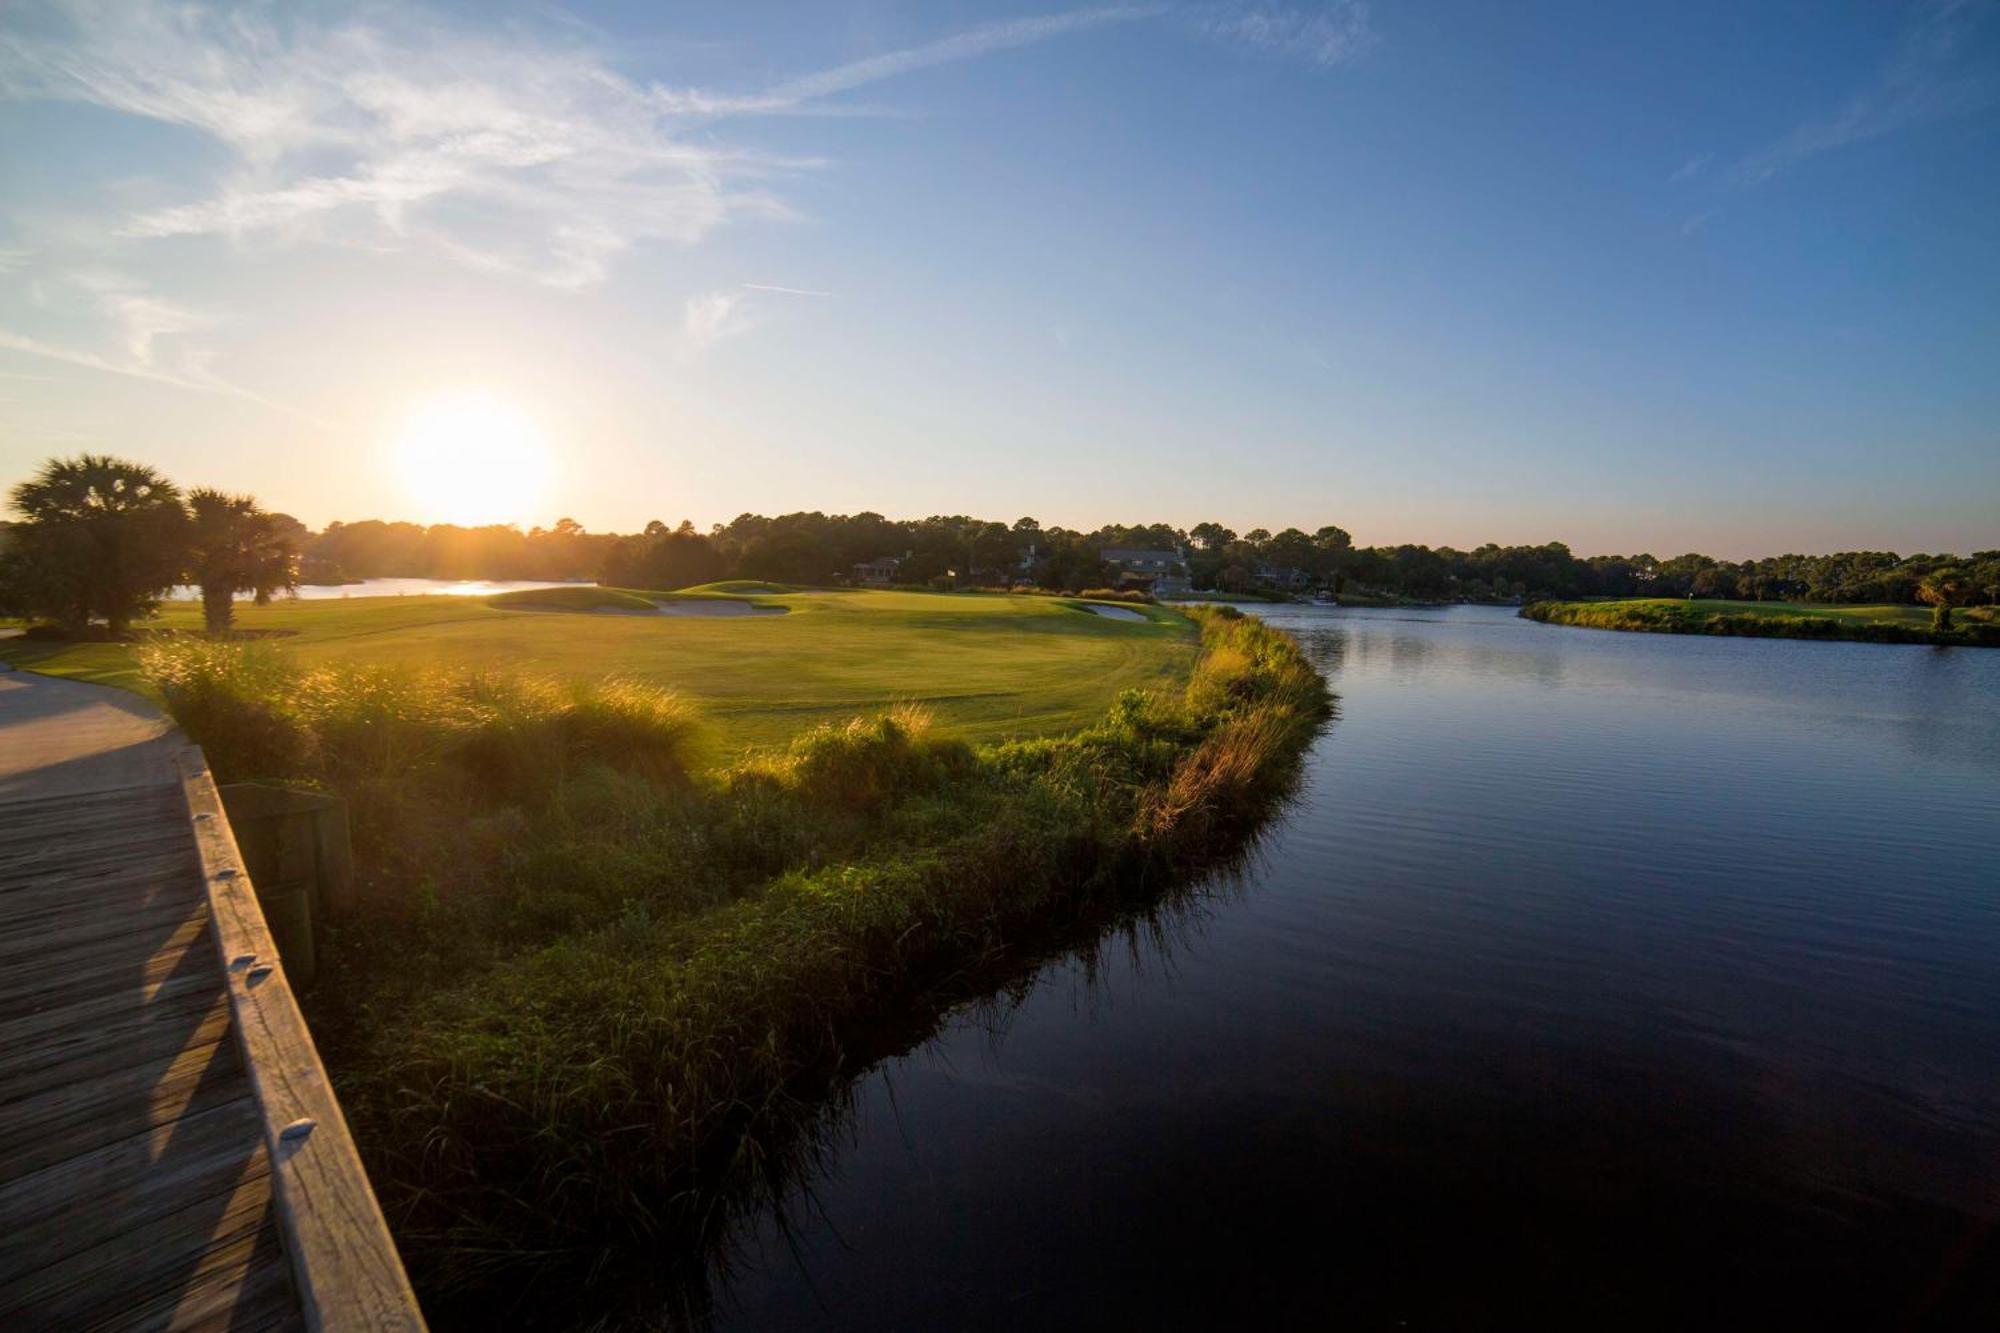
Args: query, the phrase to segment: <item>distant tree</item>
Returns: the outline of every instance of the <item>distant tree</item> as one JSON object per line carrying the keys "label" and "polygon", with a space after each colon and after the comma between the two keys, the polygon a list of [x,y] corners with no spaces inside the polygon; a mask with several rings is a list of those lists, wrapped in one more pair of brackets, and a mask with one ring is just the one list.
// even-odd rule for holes
{"label": "distant tree", "polygon": [[1733,598],[1738,592],[1737,582],[1733,571],[1727,565],[1712,564],[1696,570],[1690,582],[1689,595],[1698,598]]}
{"label": "distant tree", "polygon": [[1974,588],[1975,593],[1985,597],[1989,604],[2000,604],[2000,551],[1981,551],[1973,553],[1968,570],[1968,577]]}
{"label": "distant tree", "polygon": [[252,592],[258,605],[266,605],[274,593],[293,590],[297,587],[300,553],[297,540],[279,515],[263,511],[252,497],[203,488],[189,492],[186,578],[201,590],[206,629],[211,635],[226,632],[233,622],[233,604],[236,593]]}
{"label": "distant tree", "polygon": [[1922,577],[1917,586],[1918,597],[1925,603],[1933,607],[1933,629],[1940,633],[1950,632],[1953,627],[1951,614],[1953,607],[1966,604],[1974,595],[1974,585],[1964,569],[1954,564],[1934,569]]}
{"label": "distant tree", "polygon": [[26,615],[46,617],[76,629],[101,616],[114,634],[124,634],[134,619],[152,612],[161,596],[175,584],[184,563],[186,517],[177,488],[149,467],[102,455],[82,455],[76,458],[48,460],[33,478],[14,487],[10,499],[27,521],[15,530],[4,573],[8,601]]}
{"label": "distant tree", "polygon": [[1202,550],[1210,552],[1220,551],[1236,539],[1236,533],[1223,525],[1213,522],[1203,522],[1196,525],[1188,531],[1191,538]]}

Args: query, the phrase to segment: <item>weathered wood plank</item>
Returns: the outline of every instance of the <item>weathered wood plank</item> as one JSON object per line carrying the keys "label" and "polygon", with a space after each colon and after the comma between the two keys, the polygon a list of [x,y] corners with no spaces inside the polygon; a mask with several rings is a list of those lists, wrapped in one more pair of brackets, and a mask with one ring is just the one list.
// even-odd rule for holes
{"label": "weathered wood plank", "polygon": [[62,1015],[37,1015],[40,1025],[18,1022],[5,1025],[12,1035],[0,1034],[0,1104],[20,1100],[62,1082],[79,1083],[158,1059],[165,1052],[227,1040],[231,1017],[226,995],[219,987],[207,994],[193,993],[135,1009],[129,1006],[113,1020],[100,1019],[62,1023],[45,1021]]}
{"label": "weathered wood plank", "polygon": [[0,1234],[5,1234],[7,1268],[28,1272],[176,1210],[189,1202],[229,1191],[243,1180],[268,1173],[268,1159],[261,1140],[261,1115],[245,1082],[235,1099],[65,1160],[0,1185]]}
{"label": "weathered wood plank", "polygon": [[184,1050],[169,1059],[149,1061],[129,1069],[76,1084],[59,1085],[38,1095],[0,1104],[0,1179],[10,1179],[240,1096],[243,1082],[238,1051],[225,1040]]}
{"label": "weathered wood plank", "polygon": [[205,904],[206,898],[199,883],[198,872],[161,874],[158,870],[136,870],[119,876],[80,884],[56,881],[0,894],[0,933],[33,932],[43,920],[73,915],[112,915],[131,910],[173,902]]}
{"label": "weathered wood plank", "polygon": [[135,950],[127,940],[96,941],[75,950],[18,962],[0,973],[0,1019],[42,1011],[66,1002],[117,993],[131,993],[135,1003],[154,998],[170,987],[215,986],[215,952],[208,921],[189,922],[145,949]]}
{"label": "weathered wood plank", "polygon": [[123,867],[147,864],[148,860],[180,854],[185,840],[179,830],[149,819],[136,828],[115,834],[105,833],[76,836],[22,848],[0,858],[0,892],[33,885],[53,875],[84,879]]}
{"label": "weathered wood plank", "polygon": [[81,1317],[70,1327],[140,1333],[192,1330],[236,1330],[283,1325],[287,1318],[297,1321],[294,1291],[275,1228],[266,1227],[209,1248],[198,1255],[195,1264],[176,1286],[140,1302],[121,1301],[97,1314]]}
{"label": "weathered wood plank", "polygon": [[307,1326],[312,1329],[423,1329],[422,1317],[339,1107],[297,1005],[229,829],[217,791],[198,748],[188,747],[181,759],[184,792],[209,890],[216,946],[224,966],[244,1060],[264,1118],[280,1226]]}
{"label": "weathered wood plank", "polygon": [[65,912],[52,908],[22,921],[9,922],[0,936],[0,969],[12,968],[17,962],[71,949],[114,943],[140,958],[151,956],[154,940],[173,937],[175,932],[192,924],[197,929],[206,924],[208,905],[199,899],[171,898],[161,901],[119,904]]}
{"label": "weathered wood plank", "polygon": [[33,840],[63,835],[76,829],[106,827],[139,816],[157,815],[171,820],[175,815],[172,785],[130,788],[78,796],[0,802],[0,848],[11,848]]}
{"label": "weathered wood plank", "polygon": [[0,1298],[0,1324],[31,1317],[51,1325],[87,1322],[94,1311],[143,1304],[180,1288],[208,1251],[234,1242],[272,1224],[269,1174],[260,1152],[255,1172],[240,1158],[235,1163],[235,1177],[222,1189],[203,1194],[182,1193],[177,1199],[178,1206],[148,1218],[127,1218],[116,1233],[100,1236],[92,1244],[67,1244],[63,1253],[44,1259],[26,1279],[11,1286]]}

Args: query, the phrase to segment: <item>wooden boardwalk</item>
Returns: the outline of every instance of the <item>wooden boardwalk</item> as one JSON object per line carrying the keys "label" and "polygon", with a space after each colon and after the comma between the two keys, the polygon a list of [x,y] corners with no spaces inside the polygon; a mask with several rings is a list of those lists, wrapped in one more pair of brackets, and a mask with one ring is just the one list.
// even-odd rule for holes
{"label": "wooden boardwalk", "polygon": [[280,969],[201,758],[133,697],[19,673],[0,675],[0,1329],[421,1328],[421,1320]]}

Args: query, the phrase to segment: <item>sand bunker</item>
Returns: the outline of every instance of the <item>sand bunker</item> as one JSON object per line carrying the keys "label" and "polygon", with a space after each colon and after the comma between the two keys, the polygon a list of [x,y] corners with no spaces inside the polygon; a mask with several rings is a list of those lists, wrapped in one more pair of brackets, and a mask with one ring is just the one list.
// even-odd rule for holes
{"label": "sand bunker", "polygon": [[1086,604],[1082,609],[1103,617],[1115,620],[1137,622],[1145,622],[1148,618],[1143,614],[1130,608],[1091,604]]}
{"label": "sand bunker", "polygon": [[723,617],[785,614],[788,608],[763,606],[741,601],[717,599],[692,599],[656,603],[659,615],[676,616]]}

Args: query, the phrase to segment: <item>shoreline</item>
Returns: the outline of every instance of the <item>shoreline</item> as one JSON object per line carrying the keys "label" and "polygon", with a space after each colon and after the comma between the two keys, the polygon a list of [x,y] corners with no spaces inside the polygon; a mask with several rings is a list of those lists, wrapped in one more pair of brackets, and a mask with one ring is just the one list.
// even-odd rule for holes
{"label": "shoreline", "polygon": [[1846,607],[1834,603],[1819,611],[1814,604],[1716,602],[1638,599],[1600,602],[1546,601],[1522,605],[1518,613],[1521,618],[1559,626],[1622,632],[1914,645],[1941,647],[2000,647],[2000,623],[1964,618],[1965,607],[1952,630],[1942,634],[1908,618],[1888,618],[1901,608]]}

